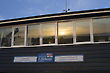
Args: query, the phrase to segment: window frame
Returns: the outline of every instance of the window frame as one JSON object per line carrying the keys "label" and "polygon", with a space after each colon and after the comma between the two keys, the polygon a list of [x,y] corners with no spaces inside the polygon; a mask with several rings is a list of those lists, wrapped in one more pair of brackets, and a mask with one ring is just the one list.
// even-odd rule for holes
{"label": "window frame", "polygon": [[[40,25],[40,46],[46,46],[57,45],[58,41],[57,42],[57,37],[58,33],[57,35],[58,30],[56,30],[58,28],[57,23],[57,21],[51,21],[47,22],[41,22]],[[55,39],[54,42],[56,43],[48,44],[43,44],[43,30],[42,26],[43,24],[46,25],[46,23],[52,23],[50,24],[54,23],[56,27],[55,26],[55,37],[54,35]]]}
{"label": "window frame", "polygon": [[[99,42],[95,42],[94,40],[94,36],[93,29],[94,31],[93,26],[93,19],[100,18],[98,19],[105,18],[110,18],[110,16],[100,16],[98,17],[83,18],[73,19],[69,19],[65,20],[67,19],[63,20],[53,21],[41,22],[37,24],[40,24],[40,42],[39,40],[40,44],[41,45],[35,45],[29,46],[27,41],[28,41],[27,37],[28,39],[28,25],[32,25],[30,23],[21,25],[22,24],[13,26],[12,25],[10,26],[6,26],[0,27],[1,28],[9,27],[13,30],[12,31],[11,46],[9,47],[0,46],[0,48],[4,48],[19,47],[32,47],[47,46],[54,46],[65,45],[69,45],[84,44],[90,44],[105,43],[110,43],[110,41]],[[59,22],[63,22],[61,21],[72,21],[73,23],[73,43],[71,44],[58,44],[58,26]],[[89,19],[90,21],[89,20],[90,24],[89,22],[90,32],[90,41],[88,42],[77,42],[76,39],[77,35],[76,34],[76,23],[77,21],[75,20],[86,20]],[[54,44],[43,44],[42,29],[42,23],[49,23],[52,22],[54,23],[55,21],[56,27],[55,42]],[[14,30],[15,28],[19,28],[20,27],[24,27],[24,45],[14,45]]]}
{"label": "window frame", "polygon": [[110,41],[97,42],[94,41],[94,36],[95,38],[94,33],[94,28],[93,23],[93,19],[101,19],[106,18],[110,18],[110,16],[101,16],[99,17],[93,17],[92,20],[92,26],[93,30],[92,28],[93,32],[93,43],[97,43],[95,44],[100,43],[110,43]]}
{"label": "window frame", "polygon": [[[27,42],[26,43],[27,45],[25,46],[31,46],[29,47],[37,46],[41,45],[42,41],[41,32],[41,24],[39,23],[32,23],[25,25],[27,26],[26,33],[27,31],[26,37],[27,39],[26,40]],[[39,41],[39,45],[29,45],[28,42],[28,33],[29,35],[28,30],[29,27],[28,27],[30,24],[31,26],[34,25],[39,25],[40,27],[40,32]]]}
{"label": "window frame", "polygon": [[[75,28],[74,30],[75,26],[74,28],[75,24],[73,24],[74,19],[69,19],[67,20],[61,20],[57,21],[57,44],[60,45],[74,45],[75,41],[75,32],[74,34],[75,30]],[[73,42],[71,43],[63,44],[59,44],[58,41],[58,28],[59,28],[58,24],[63,22],[72,22],[73,26]]]}
{"label": "window frame", "polygon": [[[12,27],[12,43],[11,47],[25,47],[27,43],[26,40],[27,42],[26,38],[27,40],[27,34],[26,36],[27,31],[25,30],[27,30],[26,26],[27,28],[26,23],[25,25],[21,25],[20,27],[20,25],[16,25]],[[15,38],[14,34],[14,30],[15,28],[19,28],[22,27],[24,28],[24,45],[14,45],[14,36]]]}
{"label": "window frame", "polygon": [[89,43],[87,44],[92,43],[93,43],[93,33],[92,35],[93,32],[92,27],[93,29],[92,21],[91,23],[92,19],[90,18],[78,18],[80,19],[75,19],[75,22],[76,24],[78,20],[79,21],[84,21],[89,20],[89,30],[90,34],[89,32],[90,38],[90,40],[88,41],[81,42],[77,42],[77,30],[76,29],[77,25],[75,24],[75,43],[73,44],[84,44]]}
{"label": "window frame", "polygon": [[[8,48],[12,46],[10,45],[9,47],[5,46],[1,46],[2,42],[0,42],[0,48]],[[4,27],[0,27],[1,28],[10,28],[12,32],[12,26],[2,26]],[[11,45],[12,43],[12,35],[11,37]],[[1,39],[1,35],[0,37]]]}

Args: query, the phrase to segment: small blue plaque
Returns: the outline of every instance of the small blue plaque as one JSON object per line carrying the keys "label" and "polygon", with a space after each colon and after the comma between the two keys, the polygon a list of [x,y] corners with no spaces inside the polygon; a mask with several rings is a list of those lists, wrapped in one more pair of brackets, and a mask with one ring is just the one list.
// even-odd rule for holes
{"label": "small blue plaque", "polygon": [[37,62],[40,63],[53,63],[55,59],[55,55],[52,53],[39,53],[38,55]]}

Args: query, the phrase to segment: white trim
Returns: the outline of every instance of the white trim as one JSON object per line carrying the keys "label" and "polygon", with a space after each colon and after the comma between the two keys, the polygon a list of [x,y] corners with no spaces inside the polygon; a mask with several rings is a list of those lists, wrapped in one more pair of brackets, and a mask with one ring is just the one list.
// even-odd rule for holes
{"label": "white trim", "polygon": [[27,46],[28,44],[28,39],[27,41],[28,35],[27,31],[28,33],[28,26],[26,24],[25,29],[25,33],[24,37],[25,35],[24,40],[24,45]]}
{"label": "white trim", "polygon": [[70,44],[58,44],[58,46],[65,45],[76,45],[72,43],[68,43]]}
{"label": "white trim", "polygon": [[12,37],[11,46],[14,46],[14,27],[12,27]]}
{"label": "white trim", "polygon": [[73,35],[73,43],[76,43],[76,21],[74,21],[73,28],[73,32],[74,30]]}
{"label": "white trim", "polygon": [[104,42],[94,42],[94,44],[99,43],[99,44],[102,43],[110,43],[110,41],[106,42],[108,41]]}
{"label": "white trim", "polygon": [[43,43],[43,42],[42,39],[43,41],[42,36],[42,24],[40,24],[40,43],[38,44],[42,45]]}
{"label": "white trim", "polygon": [[56,31],[55,38],[55,44],[58,44],[58,22],[56,22],[56,28],[55,33]]}
{"label": "white trim", "polygon": [[94,43],[94,39],[93,32],[93,22],[91,18],[90,20],[90,39],[91,43]]}
{"label": "white trim", "polygon": [[73,44],[92,44],[90,41],[88,42],[77,42]]}
{"label": "white trim", "polygon": [[3,48],[13,48],[11,47],[0,47],[0,49]]}
{"label": "white trim", "polygon": [[50,46],[63,46],[74,45],[72,46],[76,45],[80,45],[83,44],[81,45],[89,44],[93,44],[93,45],[97,44],[101,44],[106,43],[110,44],[110,42],[93,42],[95,43],[87,42],[77,42],[79,43],[69,44],[53,44],[41,45],[36,45],[28,46],[24,46],[20,45],[22,46],[17,46],[5,47],[0,47],[0,49],[4,48],[2,49],[7,48],[22,48],[22,47],[26,48],[33,47],[37,47]]}
{"label": "white trim", "polygon": [[34,20],[39,19],[41,19],[51,18],[60,17],[68,16],[77,15],[81,15],[86,14],[99,13],[106,12],[110,12],[110,10],[106,11],[100,11],[92,12],[82,13],[72,14],[68,14],[62,15],[52,16],[42,17],[36,18],[26,19],[13,21],[1,22],[0,24],[9,23],[17,22],[22,21]]}
{"label": "white trim", "polygon": [[28,47],[24,45],[16,45],[14,46],[10,46],[13,47]]}

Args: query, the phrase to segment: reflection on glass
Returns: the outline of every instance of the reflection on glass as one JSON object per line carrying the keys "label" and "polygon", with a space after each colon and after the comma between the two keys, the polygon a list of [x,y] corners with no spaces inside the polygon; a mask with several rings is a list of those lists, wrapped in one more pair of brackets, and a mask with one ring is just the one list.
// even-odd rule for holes
{"label": "reflection on glass", "polygon": [[55,36],[56,30],[55,32],[56,28],[56,24],[54,23],[44,23],[42,26],[42,34],[43,40],[43,44],[51,44],[55,43]]}
{"label": "reflection on glass", "polygon": [[12,34],[12,30],[9,26],[9,28],[0,28],[0,46],[3,47],[7,47],[11,46],[11,42]]}
{"label": "reflection on glass", "polygon": [[58,43],[61,44],[66,44],[73,43],[73,22],[60,22],[62,23],[58,23]]}
{"label": "reflection on glass", "polygon": [[40,25],[38,23],[37,25],[35,24],[33,25],[29,25],[28,28],[28,45],[39,45],[40,43]]}
{"label": "reflection on glass", "polygon": [[101,19],[93,19],[93,26],[94,30],[93,28],[94,32],[94,40],[95,42],[99,42],[110,41],[110,18],[103,18]]}
{"label": "reflection on glass", "polygon": [[78,42],[85,42],[90,41],[90,21],[88,20],[77,20],[76,25],[76,37],[77,35],[76,40]]}
{"label": "reflection on glass", "polygon": [[19,28],[15,28],[14,31],[14,45],[24,45],[24,37],[25,33],[24,29],[25,31],[24,27],[17,27]]}

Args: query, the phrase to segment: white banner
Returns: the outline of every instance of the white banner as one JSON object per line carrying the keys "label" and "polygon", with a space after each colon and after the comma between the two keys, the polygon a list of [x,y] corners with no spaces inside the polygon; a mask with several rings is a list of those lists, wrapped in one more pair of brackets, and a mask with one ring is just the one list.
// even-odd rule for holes
{"label": "white banner", "polygon": [[37,62],[37,56],[17,56],[15,57],[14,58],[14,62]]}
{"label": "white banner", "polygon": [[83,55],[63,55],[61,56],[55,56],[55,62],[83,62],[84,60],[84,59]]}

